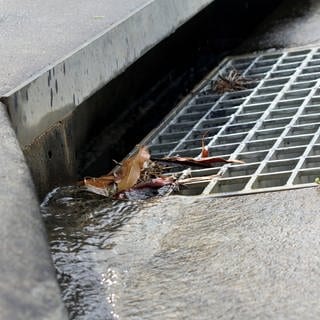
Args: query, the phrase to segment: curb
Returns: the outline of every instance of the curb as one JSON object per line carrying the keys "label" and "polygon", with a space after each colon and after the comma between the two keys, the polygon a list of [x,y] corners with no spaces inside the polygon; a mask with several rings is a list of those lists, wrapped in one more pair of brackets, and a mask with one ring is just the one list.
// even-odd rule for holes
{"label": "curb", "polygon": [[40,213],[38,203],[30,173],[10,122],[4,105],[0,102],[0,134],[2,141],[0,154],[1,178],[2,182],[0,186],[0,217],[1,221],[0,230],[0,241],[1,245],[0,256],[1,265],[0,270],[0,319],[19,320],[36,319],[61,320],[68,318],[62,302],[58,285],[56,279],[54,268],[49,253],[45,230]]}

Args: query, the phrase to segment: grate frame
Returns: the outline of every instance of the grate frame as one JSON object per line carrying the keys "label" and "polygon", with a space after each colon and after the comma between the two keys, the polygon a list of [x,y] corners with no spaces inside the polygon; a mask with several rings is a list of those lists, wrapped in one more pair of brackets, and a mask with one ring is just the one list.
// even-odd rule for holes
{"label": "grate frame", "polygon": [[[211,155],[243,160],[246,164],[220,164],[208,169],[192,170],[192,176],[203,176],[217,174],[221,177],[204,182],[191,183],[180,193],[189,195],[208,194],[216,196],[226,196],[309,187],[315,186],[314,179],[320,175],[320,47],[307,47],[227,57],[167,116],[160,126],[151,132],[142,143],[149,145],[152,155],[156,157],[180,155],[181,156],[197,156],[201,150],[201,140],[204,132],[209,132],[205,140]],[[225,75],[232,69],[236,69],[242,76],[252,79],[252,83],[244,90],[219,94],[212,92],[211,87],[220,74]]]}

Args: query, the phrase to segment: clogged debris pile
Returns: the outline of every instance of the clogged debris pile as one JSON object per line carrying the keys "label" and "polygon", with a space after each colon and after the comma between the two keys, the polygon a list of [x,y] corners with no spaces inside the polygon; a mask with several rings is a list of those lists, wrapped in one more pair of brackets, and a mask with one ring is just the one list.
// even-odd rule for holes
{"label": "clogged debris pile", "polygon": [[152,158],[146,146],[140,146],[135,154],[125,160],[114,170],[107,174],[97,178],[89,177],[85,178],[81,183],[85,186],[88,191],[108,197],[122,199],[127,198],[130,193],[139,190],[159,189],[163,187],[167,187],[166,194],[168,194],[172,191],[183,185],[197,181],[204,181],[219,177],[217,175],[200,177],[190,177],[191,173],[190,167],[179,174],[168,174],[168,169],[172,169],[172,167],[168,168],[165,164],[189,166],[209,167],[214,163],[235,163],[240,164],[244,162],[237,160],[229,160],[219,157],[209,157],[208,148],[203,143],[201,154],[195,158],[174,156],[176,157]]}

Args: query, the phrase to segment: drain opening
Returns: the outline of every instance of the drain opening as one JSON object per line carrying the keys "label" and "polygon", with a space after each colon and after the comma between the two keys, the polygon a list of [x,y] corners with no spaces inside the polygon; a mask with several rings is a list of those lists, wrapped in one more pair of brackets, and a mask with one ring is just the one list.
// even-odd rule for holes
{"label": "drain opening", "polygon": [[[191,195],[203,194],[230,195],[312,186],[316,177],[320,175],[320,48],[303,50],[286,51],[239,57],[227,58],[192,94],[187,100],[182,103],[168,116],[163,125],[156,129],[144,142],[149,145],[152,155],[158,158],[164,156],[196,156],[200,153],[202,136],[207,133],[205,140],[211,155],[241,160],[246,164],[233,165],[227,164],[208,169],[192,170],[192,176],[203,176],[217,174],[221,176],[210,181],[193,183],[180,193]],[[213,90],[213,85],[220,75],[226,75],[232,70],[236,70],[245,78],[253,80],[247,87],[235,92],[227,92],[218,95]]]}

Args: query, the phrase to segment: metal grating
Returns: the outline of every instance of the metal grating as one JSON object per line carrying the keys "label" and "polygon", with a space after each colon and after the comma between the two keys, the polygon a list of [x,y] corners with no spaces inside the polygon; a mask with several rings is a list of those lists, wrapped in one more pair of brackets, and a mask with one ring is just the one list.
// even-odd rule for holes
{"label": "metal grating", "polygon": [[[186,194],[205,194],[230,195],[278,190],[312,186],[316,177],[320,175],[320,48],[313,48],[228,58],[188,97],[170,114],[160,127],[155,130],[145,141],[150,147],[152,155],[158,157],[170,155],[197,156],[201,150],[201,140],[204,132],[208,132],[206,139],[211,155],[246,161],[244,165],[222,165],[211,168],[192,171],[193,176],[220,174],[221,178],[214,179],[210,182],[193,183],[182,192]],[[215,94],[212,90],[212,82],[216,80],[219,74],[226,74],[234,68],[245,77],[255,79],[248,88],[240,91]]]}

